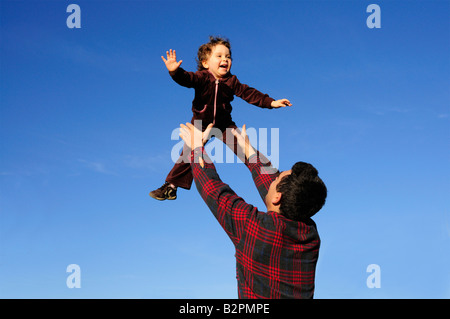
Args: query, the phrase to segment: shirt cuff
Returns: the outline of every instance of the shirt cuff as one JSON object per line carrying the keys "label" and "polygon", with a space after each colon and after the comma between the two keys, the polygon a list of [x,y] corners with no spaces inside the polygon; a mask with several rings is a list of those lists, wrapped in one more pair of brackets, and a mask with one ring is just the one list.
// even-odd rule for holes
{"label": "shirt cuff", "polygon": [[206,153],[203,146],[199,147],[198,147],[191,151],[191,166],[193,166],[196,164],[200,164],[201,168],[205,168],[205,163],[209,163],[209,158]]}
{"label": "shirt cuff", "polygon": [[255,153],[251,155],[248,159],[246,157],[246,163],[247,165],[256,164],[258,161],[258,152],[256,151]]}
{"label": "shirt cuff", "polygon": [[191,163],[197,162],[199,161],[194,161],[196,158],[201,157],[202,157],[203,153],[203,151],[204,147],[198,147],[192,150],[191,151]]}

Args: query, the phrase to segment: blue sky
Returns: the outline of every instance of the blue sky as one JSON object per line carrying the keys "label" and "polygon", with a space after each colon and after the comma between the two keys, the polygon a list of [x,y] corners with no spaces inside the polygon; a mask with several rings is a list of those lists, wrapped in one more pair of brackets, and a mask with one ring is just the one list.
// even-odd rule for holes
{"label": "blue sky", "polygon": [[[284,170],[299,160],[313,163],[330,190],[326,205],[315,217],[322,242],[316,277],[316,298],[450,298],[449,124],[450,116],[450,1],[172,1],[170,6],[164,1],[1,1],[0,9],[0,180],[0,298],[237,298],[234,247],[194,189],[178,192],[178,200],[159,202],[148,197],[148,192],[160,186],[172,165],[169,152],[178,141],[171,140],[171,131],[190,119],[193,91],[179,86],[171,80],[160,57],[169,48],[176,49],[185,69],[194,71],[197,48],[213,34],[230,38],[234,57],[232,71],[244,82],[278,99],[287,97],[295,106],[278,110],[262,110],[235,98],[232,117],[239,126],[279,129],[279,167]],[[265,210],[243,163],[216,164],[220,177],[250,203]],[[73,2],[81,7],[81,29],[68,29],[66,7]],[[381,8],[381,29],[368,29],[366,7],[373,2]],[[81,268],[81,288],[68,289],[66,267],[75,263]],[[380,265],[382,287],[369,289],[366,284],[369,264]]]}

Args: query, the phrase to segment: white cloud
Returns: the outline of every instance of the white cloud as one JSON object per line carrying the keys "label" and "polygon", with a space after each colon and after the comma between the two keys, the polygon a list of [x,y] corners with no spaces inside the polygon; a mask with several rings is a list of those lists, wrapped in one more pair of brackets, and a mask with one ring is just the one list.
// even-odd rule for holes
{"label": "white cloud", "polygon": [[160,171],[164,167],[165,169],[166,163],[172,162],[171,161],[170,157],[165,156],[160,154],[161,155],[147,156],[128,155],[125,157],[124,164],[128,167],[134,169],[143,169],[153,171]]}
{"label": "white cloud", "polygon": [[78,159],[78,161],[84,165],[85,167],[98,173],[110,175],[116,175],[115,173],[106,168],[104,164],[100,162],[95,162],[82,159]]}

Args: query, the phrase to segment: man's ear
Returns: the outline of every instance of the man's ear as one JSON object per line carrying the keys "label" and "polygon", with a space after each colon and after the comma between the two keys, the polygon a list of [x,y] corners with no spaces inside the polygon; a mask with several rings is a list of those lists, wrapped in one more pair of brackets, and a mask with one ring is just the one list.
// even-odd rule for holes
{"label": "man's ear", "polygon": [[282,194],[283,193],[277,192],[276,192],[272,199],[272,204],[276,206],[279,206],[281,202]]}

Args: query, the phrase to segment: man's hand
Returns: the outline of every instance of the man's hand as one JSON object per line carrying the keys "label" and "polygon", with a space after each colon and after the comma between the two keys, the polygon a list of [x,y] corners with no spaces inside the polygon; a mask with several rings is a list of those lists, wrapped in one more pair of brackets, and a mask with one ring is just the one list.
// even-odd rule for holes
{"label": "man's hand", "polygon": [[180,136],[188,147],[193,150],[204,145],[208,141],[210,132],[213,126],[212,123],[208,125],[204,132],[203,132],[195,127],[190,123],[186,123],[186,125],[180,124],[181,129],[180,130]]}
{"label": "man's hand", "polygon": [[256,153],[256,152],[252,146],[248,137],[246,133],[246,125],[244,124],[241,131],[234,129],[231,130],[232,134],[236,137],[238,145],[241,149],[241,150],[245,155],[246,159],[249,159],[249,157]]}
{"label": "man's hand", "polygon": [[271,106],[274,108],[284,107],[288,106],[292,106],[291,102],[287,99],[279,99],[281,100],[276,100],[272,102],[271,101]]}
{"label": "man's hand", "polygon": [[177,70],[181,64],[182,62],[182,60],[181,60],[177,62],[176,57],[176,51],[171,49],[169,50],[171,51],[166,51],[167,59],[165,59],[162,55],[161,57],[165,64],[169,72],[173,72]]}

